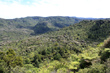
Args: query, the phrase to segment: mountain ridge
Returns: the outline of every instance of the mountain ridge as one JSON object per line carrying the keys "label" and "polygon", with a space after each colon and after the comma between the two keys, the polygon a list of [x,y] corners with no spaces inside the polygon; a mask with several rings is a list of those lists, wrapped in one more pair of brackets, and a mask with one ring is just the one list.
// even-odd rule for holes
{"label": "mountain ridge", "polygon": [[[0,19],[0,36],[1,34],[0,39],[2,41],[10,40],[23,39],[25,37],[34,36],[30,34],[35,34],[33,35],[37,34],[35,33],[36,31],[35,30],[39,30],[37,29],[35,29],[35,25],[36,27],[38,23],[41,22],[47,21],[51,24],[49,24],[49,28],[51,29],[50,31],[54,29],[54,30],[58,29],[71,25],[75,23],[77,23],[83,20],[83,19],[78,18],[74,17],[64,17],[60,16],[52,17],[39,17],[35,16],[37,17],[29,17],[23,18],[9,19]],[[33,27],[34,29],[33,31]],[[39,28],[40,30],[40,27]]]}

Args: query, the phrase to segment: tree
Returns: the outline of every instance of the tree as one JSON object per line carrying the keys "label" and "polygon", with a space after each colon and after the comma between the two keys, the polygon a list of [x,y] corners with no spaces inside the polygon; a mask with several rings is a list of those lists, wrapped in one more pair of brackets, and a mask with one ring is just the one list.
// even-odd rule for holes
{"label": "tree", "polygon": [[[12,69],[13,68],[17,66],[23,66],[23,61],[22,57],[18,56],[16,56],[16,54],[13,49],[9,49],[6,53],[4,52],[0,52],[0,61],[1,65],[3,63],[5,63],[6,67],[5,65],[6,68],[4,69],[7,69],[8,72],[11,73]],[[3,64],[2,68],[4,66]]]}

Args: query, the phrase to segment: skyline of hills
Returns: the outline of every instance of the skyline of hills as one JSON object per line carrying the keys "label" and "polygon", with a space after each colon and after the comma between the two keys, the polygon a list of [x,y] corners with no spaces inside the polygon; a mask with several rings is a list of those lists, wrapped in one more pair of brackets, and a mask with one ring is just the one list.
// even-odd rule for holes
{"label": "skyline of hills", "polygon": [[[25,38],[31,36],[31,34],[36,34],[36,32],[41,30],[40,29],[39,27],[39,29],[35,29],[35,27],[37,27],[40,25],[36,25],[40,22],[41,24],[41,22],[45,22],[45,21],[49,23],[47,27],[54,31],[67,26],[72,25],[81,21],[85,19],[85,18],[68,17],[57,16],[55,17],[28,17],[24,18],[10,19],[0,19],[0,36],[1,34],[0,39],[1,41],[6,40],[4,41],[8,40],[12,39],[10,40],[23,39],[25,36]],[[41,27],[41,29],[42,28],[44,27]],[[36,31],[34,30],[38,30]],[[20,37],[17,37],[18,36]]]}

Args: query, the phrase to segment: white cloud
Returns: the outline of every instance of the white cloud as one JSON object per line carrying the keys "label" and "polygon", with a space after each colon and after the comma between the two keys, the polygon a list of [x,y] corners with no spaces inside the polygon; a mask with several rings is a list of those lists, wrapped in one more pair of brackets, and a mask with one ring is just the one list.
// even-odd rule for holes
{"label": "white cloud", "polygon": [[[26,4],[24,5],[20,3],[21,1],[22,0],[16,1],[18,0],[13,0],[13,2],[11,3],[0,1],[0,18],[16,18],[30,16],[71,16],[86,17],[97,17],[97,18],[101,17],[106,18],[110,18],[110,14],[109,16],[110,11],[109,9],[110,5],[110,3],[109,5],[110,1],[108,0],[33,0],[33,3],[31,3],[33,5],[28,4],[30,5],[26,5]],[[27,0],[27,4],[30,3],[28,0]]]}

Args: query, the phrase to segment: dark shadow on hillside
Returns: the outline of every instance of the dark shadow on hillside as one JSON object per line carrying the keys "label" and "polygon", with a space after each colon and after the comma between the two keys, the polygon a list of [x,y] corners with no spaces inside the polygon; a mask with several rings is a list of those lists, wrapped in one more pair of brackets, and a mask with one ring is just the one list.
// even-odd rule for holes
{"label": "dark shadow on hillside", "polygon": [[88,33],[88,39],[98,41],[102,41],[110,35],[109,32],[110,34],[110,21],[106,20],[98,20],[93,23],[94,24],[90,29]]}
{"label": "dark shadow on hillside", "polygon": [[45,22],[40,22],[34,26],[33,29],[34,30],[34,34],[31,35],[33,35],[47,33],[45,32],[51,31],[51,27],[50,29],[47,25],[49,23]]}

